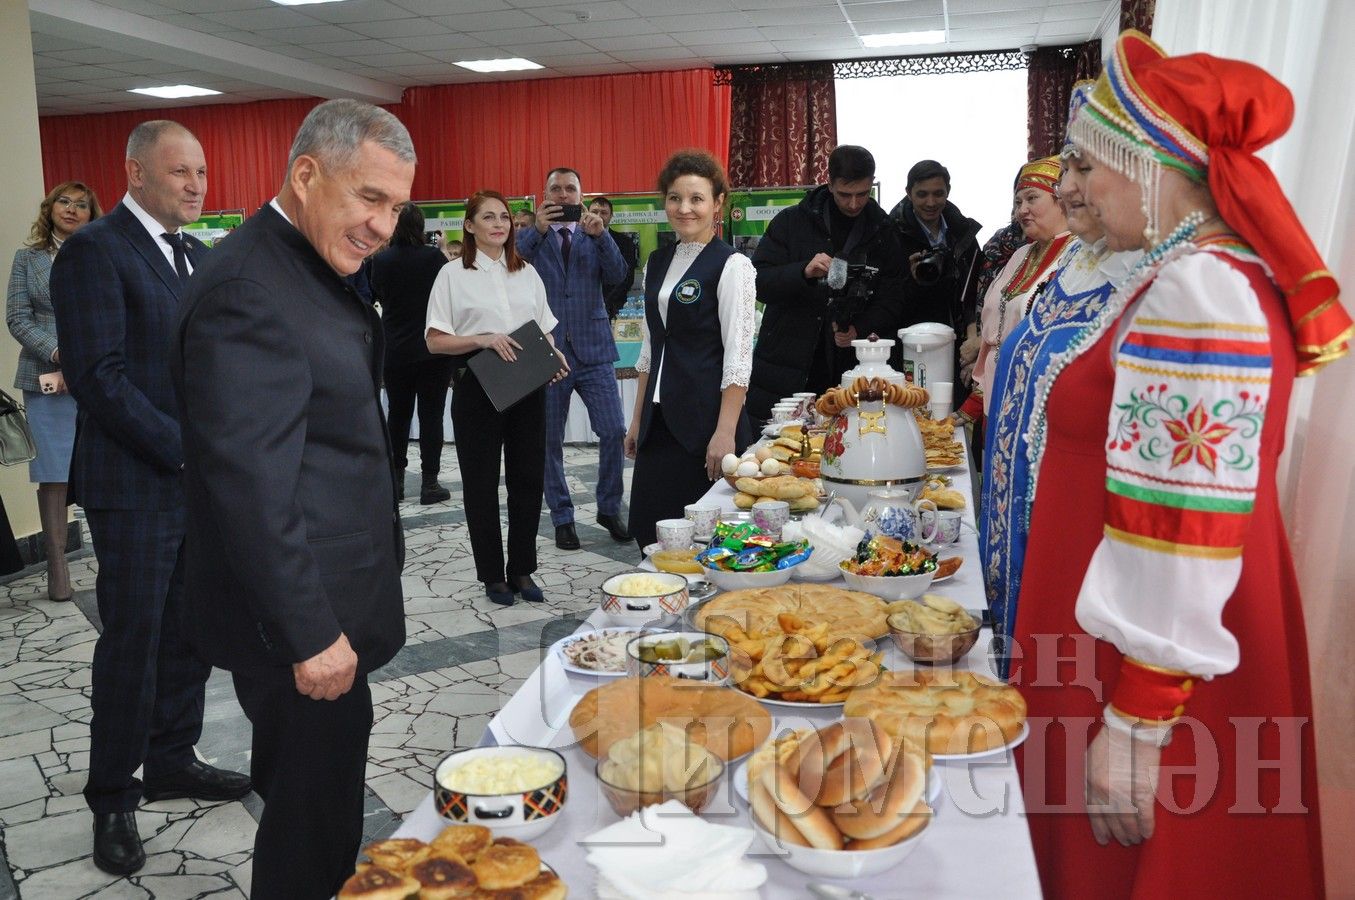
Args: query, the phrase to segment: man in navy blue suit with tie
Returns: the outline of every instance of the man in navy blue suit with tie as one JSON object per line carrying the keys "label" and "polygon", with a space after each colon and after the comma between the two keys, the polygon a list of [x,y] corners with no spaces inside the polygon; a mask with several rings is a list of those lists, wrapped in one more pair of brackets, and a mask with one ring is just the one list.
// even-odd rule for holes
{"label": "man in navy blue suit with tie", "polygon": [[134,818],[138,802],[188,797],[209,800],[237,799],[251,791],[248,777],[199,763],[192,748],[201,735],[205,683],[211,668],[193,652],[177,620],[183,600],[184,495],[181,480],[183,453],[167,354],[185,284],[205,253],[205,246],[179,229],[200,217],[206,189],[206,163],[201,145],[186,128],[165,119],[141,123],[130,134],[126,155],[127,193],[115,209],[66,240],[51,269],[51,291],[61,343],[62,370],[80,412],[70,478],[72,498],[84,507],[98,564],[96,595],[102,629],[92,660],[90,771],[84,794],[94,816],[94,863],[104,871],[125,876],[140,869],[146,860]]}
{"label": "man in navy blue suit with tie", "polygon": [[578,171],[560,166],[548,173],[544,199],[536,211],[535,227],[523,228],[516,236],[518,252],[534,266],[546,286],[549,306],[559,322],[553,332],[555,347],[565,355],[571,374],[547,388],[545,498],[550,509],[558,548],[569,550],[580,548],[574,521],[574,507],[563,469],[563,437],[573,392],[577,391],[585,403],[593,430],[599,438],[599,468],[597,490],[597,520],[619,543],[632,540],[621,513],[624,424],[614,368],[618,355],[603,295],[603,283],[616,284],[628,276],[626,262],[599,214],[582,210],[577,221],[565,221],[565,207],[582,205],[581,182]]}

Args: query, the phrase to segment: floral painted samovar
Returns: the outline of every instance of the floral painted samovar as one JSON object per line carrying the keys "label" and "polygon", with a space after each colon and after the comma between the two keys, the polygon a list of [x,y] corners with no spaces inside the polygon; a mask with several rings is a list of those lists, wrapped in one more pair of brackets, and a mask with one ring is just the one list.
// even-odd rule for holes
{"label": "floral painted samovar", "polygon": [[821,477],[826,490],[846,499],[857,511],[866,508],[871,490],[889,487],[906,491],[910,501],[916,498],[926,476],[926,458],[922,437],[911,409],[927,405],[929,399],[926,390],[914,386],[894,384],[878,376],[871,378],[859,377],[848,387],[830,389],[818,400],[817,409],[831,421],[821,453]]}

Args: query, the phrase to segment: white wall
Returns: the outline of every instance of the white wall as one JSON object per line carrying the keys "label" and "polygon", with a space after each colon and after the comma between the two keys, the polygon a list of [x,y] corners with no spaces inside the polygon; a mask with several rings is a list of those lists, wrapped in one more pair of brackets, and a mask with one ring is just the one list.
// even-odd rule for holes
{"label": "white wall", "polygon": [[907,171],[920,159],[936,159],[948,168],[952,177],[952,201],[966,214],[983,224],[980,242],[1010,221],[1013,182],[1019,168],[1027,161],[1026,69],[1002,72],[839,79],[835,84],[839,143],[864,145],[875,156],[882,204],[888,211],[905,195]]}

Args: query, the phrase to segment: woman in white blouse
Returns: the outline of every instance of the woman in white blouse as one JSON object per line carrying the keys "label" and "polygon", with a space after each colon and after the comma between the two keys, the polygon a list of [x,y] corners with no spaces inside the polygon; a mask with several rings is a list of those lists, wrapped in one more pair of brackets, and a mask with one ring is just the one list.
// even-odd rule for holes
{"label": "woman in white blouse", "polygon": [[[451,409],[469,534],[479,580],[483,582],[491,602],[512,606],[516,592],[533,603],[543,601],[543,593],[530,577],[537,567],[536,542],[543,496],[545,454],[544,389],[536,391],[502,413],[496,411],[472,372],[464,366],[464,358],[483,350],[493,351],[508,362],[516,359],[515,351],[523,348],[509,335],[530,320],[534,320],[550,341],[556,319],[549,307],[544,285],[534,268],[516,253],[513,226],[506,199],[495,191],[479,191],[468,202],[464,223],[465,238],[461,258],[441,268],[430,295],[425,336],[429,352],[463,357],[455,375]],[[505,460],[508,510],[508,541],[506,566],[499,516],[500,453]],[[563,358],[559,378],[568,370]]]}
{"label": "woman in white blouse", "polygon": [[751,442],[751,429],[744,411],[755,329],[756,276],[751,262],[714,234],[729,189],[721,164],[705,151],[683,150],[671,156],[657,179],[669,223],[680,241],[652,252],[645,268],[645,324],[642,348],[636,367],[639,374],[636,406],[625,441],[626,454],[635,460],[630,508],[630,530],[642,548],[655,540],[657,520],[683,517],[684,506],[700,499],[720,473],[723,456],[739,452]]}

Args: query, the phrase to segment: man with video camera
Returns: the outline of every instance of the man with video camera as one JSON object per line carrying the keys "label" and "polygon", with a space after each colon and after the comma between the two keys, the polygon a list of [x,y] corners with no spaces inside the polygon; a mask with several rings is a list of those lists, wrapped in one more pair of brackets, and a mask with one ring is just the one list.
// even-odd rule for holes
{"label": "man with video camera", "polygon": [[908,260],[909,279],[905,287],[906,309],[901,327],[923,322],[939,322],[950,326],[962,337],[967,325],[974,320],[977,301],[976,289],[980,223],[963,215],[956,205],[949,201],[950,174],[944,165],[934,160],[921,160],[908,173],[905,196],[888,215],[898,227],[904,253]]}
{"label": "man with video camera", "polygon": [[821,392],[839,382],[842,372],[854,364],[850,341],[873,334],[891,338],[904,321],[903,292],[906,273],[899,233],[882,208],[870,195],[875,173],[875,158],[863,147],[842,144],[833,151],[828,161],[829,183],[810,190],[799,204],[777,213],[754,252],[758,297],[765,305],[746,402],[750,417],[766,421],[773,402],[799,391]]}

